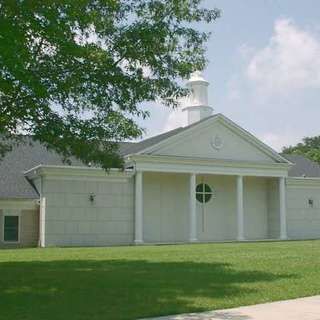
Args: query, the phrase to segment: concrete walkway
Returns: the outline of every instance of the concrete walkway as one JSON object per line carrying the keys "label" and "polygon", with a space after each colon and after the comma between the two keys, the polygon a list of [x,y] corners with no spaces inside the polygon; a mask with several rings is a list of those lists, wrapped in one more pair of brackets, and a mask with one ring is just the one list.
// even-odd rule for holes
{"label": "concrete walkway", "polygon": [[188,314],[162,317],[150,319],[151,320],[320,320],[320,296],[312,296],[314,297],[303,298],[276,302],[256,305],[231,309],[220,310],[195,314]]}

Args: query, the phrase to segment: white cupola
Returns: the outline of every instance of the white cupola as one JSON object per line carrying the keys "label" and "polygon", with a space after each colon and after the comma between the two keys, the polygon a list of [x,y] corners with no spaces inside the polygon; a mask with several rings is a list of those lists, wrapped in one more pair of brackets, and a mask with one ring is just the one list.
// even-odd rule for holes
{"label": "white cupola", "polygon": [[212,115],[213,109],[208,104],[208,87],[209,83],[203,77],[201,71],[195,71],[191,76],[189,80],[186,85],[189,90],[190,88],[190,94],[187,98],[185,107],[182,109],[188,113],[188,125],[199,121]]}

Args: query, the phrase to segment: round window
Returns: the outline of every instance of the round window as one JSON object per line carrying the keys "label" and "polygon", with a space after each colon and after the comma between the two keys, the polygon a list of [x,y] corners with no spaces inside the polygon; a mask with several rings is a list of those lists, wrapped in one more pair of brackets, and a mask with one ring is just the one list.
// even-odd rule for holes
{"label": "round window", "polygon": [[209,185],[204,183],[200,183],[202,184],[198,184],[196,188],[196,199],[201,203],[206,203],[214,196],[214,192],[213,191]]}

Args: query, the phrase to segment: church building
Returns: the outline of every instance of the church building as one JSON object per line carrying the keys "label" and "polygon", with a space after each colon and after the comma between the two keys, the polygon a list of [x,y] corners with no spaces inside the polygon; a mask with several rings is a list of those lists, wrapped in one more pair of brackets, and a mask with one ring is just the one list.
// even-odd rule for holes
{"label": "church building", "polygon": [[107,172],[100,168],[86,166],[74,158],[72,165],[65,165],[56,153],[49,151],[37,142],[22,144],[13,148],[0,163],[0,247],[37,246],[97,246],[142,244],[189,243],[221,241],[283,240],[320,238],[320,167],[315,163],[301,156],[279,154],[247,131],[222,114],[214,113],[208,102],[208,83],[199,72],[192,75],[187,84],[192,93],[184,109],[188,116],[188,125],[139,142],[125,142],[120,144],[120,152],[125,162],[125,170],[113,169]]}

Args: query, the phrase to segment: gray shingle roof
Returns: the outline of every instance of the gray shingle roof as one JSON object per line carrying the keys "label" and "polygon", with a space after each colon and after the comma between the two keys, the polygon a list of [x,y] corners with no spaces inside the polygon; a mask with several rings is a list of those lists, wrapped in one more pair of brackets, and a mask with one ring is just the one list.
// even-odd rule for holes
{"label": "gray shingle roof", "polygon": [[[45,165],[66,165],[58,154],[52,151],[48,151],[45,147],[38,142],[33,142],[31,146],[30,142],[32,141],[29,137],[25,137],[25,143],[17,145],[14,145],[12,151],[7,153],[4,159],[0,160],[0,198],[27,198],[34,199],[38,198],[38,194],[32,186],[27,180],[24,175],[24,172],[34,167],[42,164]],[[75,158],[71,158],[72,166],[86,166],[82,162]],[[125,142],[120,144],[120,152],[122,152],[133,143]]]}
{"label": "gray shingle roof", "polygon": [[303,177],[301,176],[310,177],[320,177],[320,166],[315,162],[314,162],[307,158],[301,155],[297,155],[291,154],[292,155],[285,154],[281,155],[294,164],[290,169],[288,173],[289,176],[294,177]]}
{"label": "gray shingle roof", "polygon": [[[63,164],[62,160],[56,153],[48,151],[45,147],[41,145],[37,142],[33,142],[33,145],[30,145],[30,139],[26,136],[26,143],[14,145],[12,151],[7,153],[3,160],[0,163],[0,198],[38,198],[38,194],[26,179],[24,176],[23,172],[36,166],[42,164],[55,165],[59,165]],[[74,165],[82,165],[76,159],[72,159],[77,163]]]}

